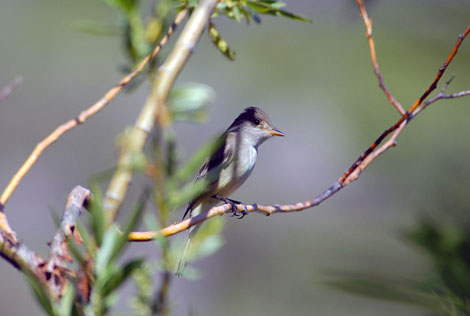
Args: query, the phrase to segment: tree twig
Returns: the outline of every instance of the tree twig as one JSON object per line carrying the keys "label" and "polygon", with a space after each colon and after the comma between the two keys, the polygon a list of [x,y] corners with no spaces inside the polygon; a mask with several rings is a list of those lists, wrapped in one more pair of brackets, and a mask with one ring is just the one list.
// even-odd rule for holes
{"label": "tree twig", "polygon": [[379,136],[374,142],[351,166],[340,178],[338,182],[344,186],[357,179],[358,174],[356,171],[360,166],[363,171],[367,167],[368,163],[364,163],[365,159],[379,146],[386,137],[399,128],[428,96],[436,87],[438,83],[448,66],[455,56],[462,42],[470,32],[470,25],[459,37],[454,47],[444,63],[439,69],[434,79],[428,88],[401,117],[397,122]]}
{"label": "tree twig", "polygon": [[135,153],[142,150],[150,133],[154,127],[156,120],[161,127],[165,127],[169,122],[169,116],[166,106],[167,99],[175,80],[193,51],[216,5],[221,0],[201,0],[191,15],[176,43],[172,51],[165,61],[159,69],[151,91],[139,115],[129,136],[128,147],[124,149],[119,159],[117,169],[113,175],[105,195],[103,206],[105,210],[108,224],[113,222],[123,201],[130,183],[132,175],[132,160]]}
{"label": "tree twig", "polygon": [[383,78],[380,72],[378,62],[376,56],[375,44],[373,39],[372,32],[372,22],[368,15],[368,14],[364,5],[363,0],[356,0],[360,10],[360,13],[366,27],[366,36],[370,49],[371,60],[374,68],[375,73],[379,82],[379,85],[385,94],[390,103],[396,108],[401,115],[406,114],[401,104],[393,97],[388,89],[385,85]]}
{"label": "tree twig", "polygon": [[187,14],[187,9],[186,9],[179,12],[166,34],[155,48],[151,54],[146,57],[135,67],[133,71],[124,77],[117,85],[112,88],[98,101],[86,110],[81,112],[77,118],[68,121],[58,127],[39,143],[36,146],[30,155],[10,181],[0,197],[0,211],[2,211],[14,191],[24,177],[35,163],[44,150],[54,143],[64,134],[73,128],[83,123],[89,118],[104,108],[122,89],[126,85],[138,75],[144,69],[148,62],[157,56],[163,46],[167,43],[169,38],[174,31],[177,25],[179,25]]}
{"label": "tree twig", "polygon": [[[396,139],[409,122],[412,116],[423,102],[436,87],[438,83],[448,66],[455,56],[462,42],[470,32],[470,25],[459,37],[454,47],[427,90],[426,90],[394,125],[382,133],[375,141],[332,186],[319,195],[312,199],[307,201],[288,205],[281,205],[265,206],[257,204],[251,204],[247,205],[241,204],[237,206],[238,211],[255,212],[259,212],[268,215],[275,213],[283,213],[301,211],[318,205],[348,185],[359,177],[360,173],[366,169],[368,165],[387,150],[396,145]],[[212,217],[230,212],[232,207],[229,203],[220,206],[214,207],[198,215],[174,224],[167,226],[159,231],[137,232],[133,232],[128,235],[128,241],[148,241],[160,236],[167,237],[179,233]],[[429,100],[429,104],[440,99],[458,97],[469,95],[468,91],[464,91],[454,94],[448,95],[444,94],[445,88],[449,85],[449,81],[435,98]],[[379,147],[383,140],[392,133],[390,139]]]}

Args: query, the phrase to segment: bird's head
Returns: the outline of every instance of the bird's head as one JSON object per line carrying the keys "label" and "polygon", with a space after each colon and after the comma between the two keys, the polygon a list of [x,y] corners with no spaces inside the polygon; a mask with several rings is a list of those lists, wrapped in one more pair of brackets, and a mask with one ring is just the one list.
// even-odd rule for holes
{"label": "bird's head", "polygon": [[227,131],[228,132],[238,132],[243,139],[251,143],[256,147],[272,136],[284,136],[284,133],[276,128],[266,113],[261,109],[257,107],[248,107],[236,118]]}

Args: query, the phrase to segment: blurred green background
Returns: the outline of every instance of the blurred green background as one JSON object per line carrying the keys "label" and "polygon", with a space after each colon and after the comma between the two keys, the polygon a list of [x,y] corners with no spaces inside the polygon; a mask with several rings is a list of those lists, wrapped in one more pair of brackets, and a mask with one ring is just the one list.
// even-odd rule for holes
{"label": "blurred green background", "polygon": [[[357,181],[319,207],[301,213],[268,217],[252,215],[243,220],[229,219],[224,232],[226,243],[218,253],[196,264],[205,276],[199,281],[175,280],[171,292],[173,315],[240,315],[429,315],[429,311],[413,306],[355,296],[330,287],[327,283],[339,275],[358,272],[387,277],[395,280],[418,281],[433,277],[433,264],[421,249],[406,241],[403,233],[415,226],[422,213],[435,219],[452,218],[456,221],[468,220],[467,210],[470,168],[468,157],[470,153],[468,116],[470,102],[469,98],[436,102],[409,125],[398,140],[398,145],[372,164]],[[208,124],[178,124],[176,128],[178,142],[186,158],[207,140],[224,129],[244,107],[255,104],[266,110],[278,128],[286,133],[286,138],[271,140],[261,147],[256,169],[246,184],[232,196],[238,200],[267,204],[295,202],[308,199],[330,186],[370,143],[399,117],[380,90],[372,70],[363,24],[354,1],[297,1],[289,1],[287,8],[315,20],[311,24],[276,18],[263,18],[261,25],[248,26],[223,18],[215,20],[223,36],[237,53],[235,62],[230,62],[216,50],[205,34],[177,82],[202,82],[212,87],[216,93]],[[0,187],[4,187],[38,141],[58,125],[71,118],[97,100],[124,75],[121,70],[126,63],[120,36],[95,36],[77,31],[73,26],[80,20],[93,20],[103,24],[119,25],[117,15],[100,1],[31,1],[17,0],[0,3],[0,87],[20,73],[25,82],[0,104]],[[25,178],[7,205],[6,212],[14,231],[33,249],[46,253],[55,228],[49,212],[49,208],[62,209],[66,196],[76,184],[86,185],[91,174],[113,167],[116,161],[115,136],[133,122],[149,90],[145,83],[130,94],[121,94],[107,108],[48,149]],[[374,22],[374,34],[381,71],[391,92],[405,107],[409,107],[428,86],[470,19],[470,2],[462,0],[412,1],[367,1],[366,5]],[[38,314],[39,309],[20,273],[4,261],[0,261],[0,303],[3,315]],[[448,92],[470,89],[470,43],[465,43],[443,79],[457,75]],[[131,251],[137,254],[150,254],[155,248],[151,243],[133,245]],[[137,177],[125,208],[139,191],[143,177]],[[120,307],[124,313],[127,307],[125,296],[132,294],[132,287],[126,287]]]}

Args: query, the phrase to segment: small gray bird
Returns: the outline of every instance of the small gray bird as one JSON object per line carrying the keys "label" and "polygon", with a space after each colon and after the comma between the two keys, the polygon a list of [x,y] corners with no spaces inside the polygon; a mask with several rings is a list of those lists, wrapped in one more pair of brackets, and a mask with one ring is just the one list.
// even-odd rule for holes
{"label": "small gray bird", "polygon": [[[195,180],[205,179],[209,184],[206,190],[190,202],[183,217],[184,218],[188,215],[198,214],[211,208],[221,201],[232,204],[234,216],[237,214],[236,206],[239,202],[226,198],[244,183],[251,173],[255,165],[258,151],[258,146],[272,136],[285,136],[282,132],[275,128],[269,117],[264,111],[257,107],[248,107],[238,116],[230,126],[222,135],[220,140],[221,144],[217,151],[204,163]],[[194,226],[188,233],[185,249],[178,265],[176,274],[181,275],[185,265],[184,258],[186,253],[190,246],[191,236],[197,231]],[[242,213],[242,218],[246,213]]]}

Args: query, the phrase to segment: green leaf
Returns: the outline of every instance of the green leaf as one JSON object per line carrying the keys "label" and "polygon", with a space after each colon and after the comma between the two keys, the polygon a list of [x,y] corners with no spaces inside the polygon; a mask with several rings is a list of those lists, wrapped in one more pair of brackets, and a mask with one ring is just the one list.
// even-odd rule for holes
{"label": "green leaf", "polygon": [[367,297],[401,303],[414,305],[426,308],[433,309],[439,308],[439,303],[433,295],[424,292],[418,289],[418,287],[410,284],[401,284],[398,282],[391,280],[383,281],[370,278],[358,278],[356,277],[348,278],[327,282],[327,284],[339,290],[353,294]]}
{"label": "green leaf", "polygon": [[70,27],[74,30],[79,32],[93,35],[98,36],[117,36],[121,34],[114,25],[99,23],[89,20],[75,20],[70,23]]}
{"label": "green leaf", "polygon": [[106,229],[105,226],[105,217],[103,208],[102,203],[103,199],[103,195],[98,183],[94,182],[90,182],[90,187],[93,197],[90,202],[88,209],[92,215],[91,220],[92,230],[98,247],[102,245],[104,233]]}
{"label": "green leaf", "polygon": [[[231,60],[234,60],[235,56],[235,52],[229,47],[227,42],[223,39],[220,36],[219,32],[215,26],[212,22],[209,22],[208,31],[208,33],[214,45],[218,48],[221,53]],[[247,22],[248,24],[249,22],[249,15],[250,15],[247,11],[243,9],[242,11],[246,18]]]}
{"label": "green leaf", "polygon": [[64,316],[68,316],[72,314],[72,310],[75,296],[75,290],[73,284],[70,282],[68,282],[67,287],[59,302],[59,305],[57,310],[59,315]]}
{"label": "green leaf", "polygon": [[197,248],[191,260],[198,260],[211,255],[215,253],[223,246],[224,242],[221,236],[219,235],[211,235],[204,239],[202,242]]}
{"label": "green leaf", "polygon": [[136,259],[126,263],[123,267],[118,269],[114,274],[107,276],[107,280],[103,286],[102,291],[102,296],[107,296],[124,283],[128,278],[135,270],[141,266],[144,260],[140,258],[141,259]]}
{"label": "green leaf", "polygon": [[103,241],[100,248],[96,255],[94,267],[97,276],[101,278],[101,275],[104,275],[107,271],[115,250],[113,249],[117,248],[118,241],[121,236],[116,226],[112,225],[106,232],[103,238]]}
{"label": "green leaf", "polygon": [[171,208],[176,208],[186,204],[202,193],[206,190],[209,183],[208,179],[203,178],[205,179],[201,179],[194,183],[189,183],[185,185],[182,189],[175,191],[171,191],[169,195],[169,199],[168,203]]}
{"label": "green leaf", "polygon": [[283,10],[276,10],[275,13],[275,15],[291,19],[304,22],[312,23],[313,22],[309,19],[303,16],[293,13]]}
{"label": "green leaf", "polygon": [[207,106],[214,100],[215,94],[213,89],[206,85],[198,83],[187,83],[173,90],[170,94],[168,101],[168,107],[173,120],[180,121],[191,121],[202,122],[207,116]]}
{"label": "green leaf", "polygon": [[27,271],[24,273],[26,280],[30,287],[33,291],[37,300],[48,315],[55,316],[54,308],[53,303],[50,296],[48,291],[34,275]]}
{"label": "green leaf", "polygon": [[139,1],[137,0],[104,0],[107,4],[113,7],[114,7],[122,12],[127,13],[131,12],[133,10],[137,10],[138,8]]}
{"label": "green leaf", "polygon": [[81,237],[84,245],[87,250],[90,254],[94,256],[96,252],[96,245],[94,244],[92,239],[90,235],[84,226],[82,221],[78,218],[76,225],[77,230]]}
{"label": "green leaf", "polygon": [[198,171],[203,162],[207,159],[221,147],[224,141],[224,137],[218,137],[220,138],[210,140],[196,151],[186,162],[183,166],[179,167],[179,168],[175,174],[170,180],[171,181],[170,185],[174,187],[182,182],[187,180],[197,171]]}
{"label": "green leaf", "polygon": [[312,21],[300,15],[280,9],[285,6],[285,3],[278,1],[247,1],[246,4],[249,8],[256,12],[263,14],[267,14],[296,20],[306,22],[310,22]]}
{"label": "green leaf", "polygon": [[149,195],[149,190],[145,189],[138,201],[137,201],[125,223],[126,223],[122,232],[119,231],[115,225],[111,226],[105,234],[101,247],[97,254],[95,265],[95,269],[98,275],[106,271],[107,266],[117,258],[128,243],[127,237],[130,232],[134,230],[140,217],[141,217],[144,207]]}
{"label": "green leaf", "polygon": [[268,12],[272,9],[270,5],[262,2],[256,1],[247,1],[246,4],[249,8],[256,12],[263,14],[264,14]]}

